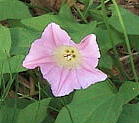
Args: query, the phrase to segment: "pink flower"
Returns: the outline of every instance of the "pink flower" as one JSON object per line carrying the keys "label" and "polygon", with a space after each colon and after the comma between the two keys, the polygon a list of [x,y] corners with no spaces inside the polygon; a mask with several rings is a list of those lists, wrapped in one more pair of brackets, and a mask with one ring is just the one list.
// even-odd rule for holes
{"label": "pink flower", "polygon": [[44,78],[47,79],[51,86],[52,91],[55,96],[62,96],[67,95],[75,89],[87,88],[89,86],[97,82],[105,80],[108,76],[96,68],[97,67],[100,56],[100,54],[98,46],[96,41],[96,37],[93,33],[87,36],[82,40],[80,44],[76,44],[72,41],[70,37],[65,31],[60,28],[60,26],[54,23],[52,23],[47,26],[42,34],[41,38],[33,42],[30,50],[28,54],[23,62],[23,66],[29,69],[33,69],[39,66]]}

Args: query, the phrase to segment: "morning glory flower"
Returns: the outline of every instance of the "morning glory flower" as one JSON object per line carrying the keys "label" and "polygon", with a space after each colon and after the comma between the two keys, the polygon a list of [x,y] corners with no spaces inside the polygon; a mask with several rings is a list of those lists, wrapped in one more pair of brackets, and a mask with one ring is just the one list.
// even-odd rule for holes
{"label": "morning glory flower", "polygon": [[95,67],[97,67],[100,56],[98,45],[96,41],[96,37],[93,33],[87,36],[83,39],[81,41],[79,44],[74,43],[71,39],[69,35],[64,30],[60,28],[60,26],[54,23],[50,23],[45,29],[40,39],[35,40],[32,44],[30,50],[23,63],[24,68],[33,69],[37,67],[40,67],[41,72],[43,75],[44,79],[48,80],[51,86],[52,92],[55,96],[62,96],[67,95],[75,89],[84,89],[93,84],[97,82],[105,80],[107,77],[107,75],[98,69]]}

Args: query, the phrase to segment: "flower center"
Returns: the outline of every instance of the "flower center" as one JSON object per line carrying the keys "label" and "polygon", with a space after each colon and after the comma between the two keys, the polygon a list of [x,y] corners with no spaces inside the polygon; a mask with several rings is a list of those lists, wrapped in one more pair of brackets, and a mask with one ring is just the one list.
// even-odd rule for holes
{"label": "flower center", "polygon": [[56,48],[54,52],[54,59],[56,60],[57,64],[66,68],[70,68],[69,69],[78,67],[80,65],[81,61],[81,56],[77,48],[72,46],[61,46],[57,48]]}

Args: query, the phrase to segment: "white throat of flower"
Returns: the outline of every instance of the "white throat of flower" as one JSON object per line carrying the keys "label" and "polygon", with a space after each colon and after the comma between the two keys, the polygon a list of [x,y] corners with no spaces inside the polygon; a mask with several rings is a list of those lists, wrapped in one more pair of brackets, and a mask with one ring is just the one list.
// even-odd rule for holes
{"label": "white throat of flower", "polygon": [[61,46],[57,48],[54,50],[54,58],[57,64],[65,68],[71,69],[72,68],[76,68],[80,66],[81,60],[81,56],[77,48],[72,46]]}

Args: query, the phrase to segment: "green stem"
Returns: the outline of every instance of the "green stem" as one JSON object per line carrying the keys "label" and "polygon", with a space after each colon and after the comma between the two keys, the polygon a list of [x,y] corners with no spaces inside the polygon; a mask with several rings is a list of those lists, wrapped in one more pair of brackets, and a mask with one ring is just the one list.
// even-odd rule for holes
{"label": "green stem", "polygon": [[74,6],[77,11],[79,14],[82,20],[86,23],[88,23],[86,19],[78,7]]}
{"label": "green stem", "polygon": [[127,32],[124,24],[123,19],[120,12],[119,8],[115,0],[112,0],[112,1],[114,5],[119,18],[120,23],[123,30],[124,35],[127,47],[128,53],[129,51],[131,65],[135,80],[137,83],[139,81],[138,78],[135,68],[135,67],[134,63],[131,49],[130,42],[128,38]]}
{"label": "green stem", "polygon": [[88,6],[87,7],[84,13],[84,17],[85,17],[89,9],[93,3],[93,0],[89,0]]}
{"label": "green stem", "polygon": [[113,91],[113,92],[117,93],[118,91],[118,90],[114,84],[110,79],[106,79],[109,81],[107,81],[109,85]]}
{"label": "green stem", "polygon": [[[98,9],[102,8],[102,3],[96,8]],[[107,0],[103,2],[105,3],[104,4],[108,3],[108,2],[112,0]]]}
{"label": "green stem", "polygon": [[[35,79],[37,83],[41,82],[42,81],[42,79],[39,74],[36,70],[34,74],[36,74],[37,77],[38,79]],[[39,84],[39,86],[38,86],[38,84],[37,85],[38,88],[40,88],[42,91],[47,97],[50,97],[50,95],[43,89],[43,87],[41,87],[41,84]],[[32,73],[32,76],[33,76],[33,73]],[[39,87],[40,86],[40,87]]]}
{"label": "green stem", "polygon": [[[101,4],[103,15],[104,22],[108,31],[108,32],[110,39],[113,49],[115,56],[115,61],[117,65],[121,72],[122,70],[122,73],[121,73],[125,79],[129,77],[127,75],[124,70],[124,69],[119,60],[119,55],[118,54],[115,46],[113,40],[110,27],[107,21],[107,16],[105,12],[106,11],[105,6],[104,0],[101,0]],[[120,80],[120,79],[119,78],[119,80]]]}
{"label": "green stem", "polygon": [[23,98],[24,99],[25,98],[35,101],[37,100],[33,98],[28,95],[24,95],[20,93],[18,93],[16,94],[22,97],[18,97],[22,99]]}
{"label": "green stem", "polygon": [[16,76],[15,76],[11,79],[13,80],[9,80],[5,90],[3,95],[2,96],[2,100],[6,100],[5,99],[7,96],[12,85]]}
{"label": "green stem", "polygon": [[6,87],[4,92],[2,96],[2,100],[6,100],[5,99],[7,96],[12,85],[15,79],[16,75],[16,73],[14,77],[12,75],[11,66],[9,60],[10,57],[8,52],[5,50],[5,54],[7,55],[7,59],[9,70],[10,79],[9,80]]}
{"label": "green stem", "polygon": [[59,110],[51,106],[47,106],[52,110],[58,112],[59,112]]}
{"label": "green stem", "polygon": [[41,100],[41,90],[40,83],[38,81],[38,85],[39,93],[39,100]]}
{"label": "green stem", "polygon": [[5,91],[5,84],[3,74],[2,69],[3,71],[3,62],[2,62],[0,75],[0,85],[3,89],[0,94],[1,96],[3,91],[4,93]]}

